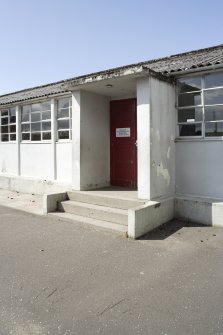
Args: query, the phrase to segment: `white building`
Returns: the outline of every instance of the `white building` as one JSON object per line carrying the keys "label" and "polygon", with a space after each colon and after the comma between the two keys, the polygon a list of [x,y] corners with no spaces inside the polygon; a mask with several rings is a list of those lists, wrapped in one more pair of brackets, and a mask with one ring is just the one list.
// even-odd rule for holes
{"label": "white building", "polygon": [[23,192],[40,193],[92,190],[112,185],[137,189],[137,198],[147,200],[138,210],[129,209],[128,213],[129,235],[135,237],[174,217],[180,217],[209,224],[223,224],[223,219],[221,210],[223,195],[223,45],[217,46],[91,74],[0,96],[0,187]]}

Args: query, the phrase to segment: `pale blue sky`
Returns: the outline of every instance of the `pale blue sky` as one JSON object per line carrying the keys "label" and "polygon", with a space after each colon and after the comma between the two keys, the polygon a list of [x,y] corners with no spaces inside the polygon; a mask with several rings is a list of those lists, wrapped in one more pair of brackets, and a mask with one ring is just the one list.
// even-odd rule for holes
{"label": "pale blue sky", "polygon": [[0,0],[0,31],[1,51],[0,74],[0,95],[10,92],[97,71],[187,51],[223,43],[222,33],[223,29],[222,17],[223,9],[223,0],[217,0],[125,0],[72,0]]}

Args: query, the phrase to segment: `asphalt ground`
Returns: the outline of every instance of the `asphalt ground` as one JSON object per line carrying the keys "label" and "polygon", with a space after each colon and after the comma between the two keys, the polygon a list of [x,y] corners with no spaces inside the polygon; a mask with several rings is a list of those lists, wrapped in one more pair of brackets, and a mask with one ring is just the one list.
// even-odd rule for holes
{"label": "asphalt ground", "polygon": [[0,335],[81,334],[85,335],[100,334],[112,335],[127,334],[166,334],[170,335],[195,334],[223,334],[223,229],[174,221],[157,229],[140,240],[131,240],[112,232],[76,223],[71,224],[48,217],[39,216],[0,206]]}

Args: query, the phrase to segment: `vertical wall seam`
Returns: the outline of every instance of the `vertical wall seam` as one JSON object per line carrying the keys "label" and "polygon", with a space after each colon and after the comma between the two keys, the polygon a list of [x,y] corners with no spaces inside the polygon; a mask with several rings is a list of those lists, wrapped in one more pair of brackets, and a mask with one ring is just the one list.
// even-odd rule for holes
{"label": "vertical wall seam", "polygon": [[16,107],[16,137],[17,155],[17,175],[20,176],[21,174],[21,153],[20,149],[21,137],[21,108],[18,104]]}
{"label": "vertical wall seam", "polygon": [[53,180],[56,180],[57,178],[57,165],[56,148],[56,136],[57,132],[56,125],[56,108],[55,99],[51,99],[51,123],[52,121],[51,130],[51,140],[53,155]]}

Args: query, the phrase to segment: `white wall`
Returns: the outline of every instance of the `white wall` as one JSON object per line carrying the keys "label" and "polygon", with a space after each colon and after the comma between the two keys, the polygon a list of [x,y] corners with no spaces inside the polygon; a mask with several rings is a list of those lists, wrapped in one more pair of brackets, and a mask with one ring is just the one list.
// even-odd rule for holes
{"label": "white wall", "polygon": [[53,148],[51,143],[21,143],[20,147],[21,159],[21,176],[27,176],[38,177],[42,179],[53,179],[54,173],[54,167]]}
{"label": "white wall", "polygon": [[138,166],[137,171],[138,193],[138,197],[142,199],[151,199],[150,188],[150,82],[149,78],[144,78],[137,81],[137,144],[137,162]]}
{"label": "white wall", "polygon": [[161,197],[166,197],[174,194],[175,190],[175,145],[174,141],[175,137],[175,90],[173,85],[151,77],[137,80],[137,120],[138,164],[138,197],[144,199],[153,199]]}
{"label": "white wall", "polygon": [[72,182],[72,142],[66,143],[67,142],[60,142],[56,143],[56,170],[57,180],[59,181]]}
{"label": "white wall", "polygon": [[223,199],[223,175],[222,171],[223,163],[223,141],[207,140],[201,140],[199,141],[180,141],[176,143],[176,193],[178,194],[208,197],[215,198],[219,198]]}
{"label": "white wall", "polygon": [[80,126],[81,104],[81,92],[79,91],[74,91],[72,95],[72,186],[74,190],[80,190],[81,188],[80,173]]}
{"label": "white wall", "polygon": [[81,120],[80,125],[80,139],[81,137],[80,146],[80,189],[88,189],[110,185],[110,137],[109,114],[109,100],[107,97],[87,92],[81,91],[80,116]]}
{"label": "white wall", "polygon": [[[81,91],[73,93],[73,119],[72,123],[73,137],[72,142],[64,142],[54,143],[54,136],[51,142],[33,143],[0,143],[0,173],[6,176],[11,174],[20,175],[21,177],[34,178],[42,183],[49,181],[49,185],[55,182],[72,185],[74,189],[87,189],[109,185],[110,181],[110,139],[109,116],[109,98],[99,95]],[[52,100],[51,104],[53,120],[54,122],[54,101]],[[18,133],[20,127],[17,126]],[[20,109],[18,106],[18,113]]]}
{"label": "white wall", "polygon": [[18,162],[17,147],[16,143],[5,143],[1,142],[0,145],[0,173],[13,174],[17,174],[18,172]]}
{"label": "white wall", "polygon": [[172,196],[175,192],[175,114],[175,89],[173,85],[155,78],[150,77],[150,97],[151,101],[150,110],[150,145],[151,149],[150,154],[150,166],[151,172],[150,171],[151,199],[167,196]]}

